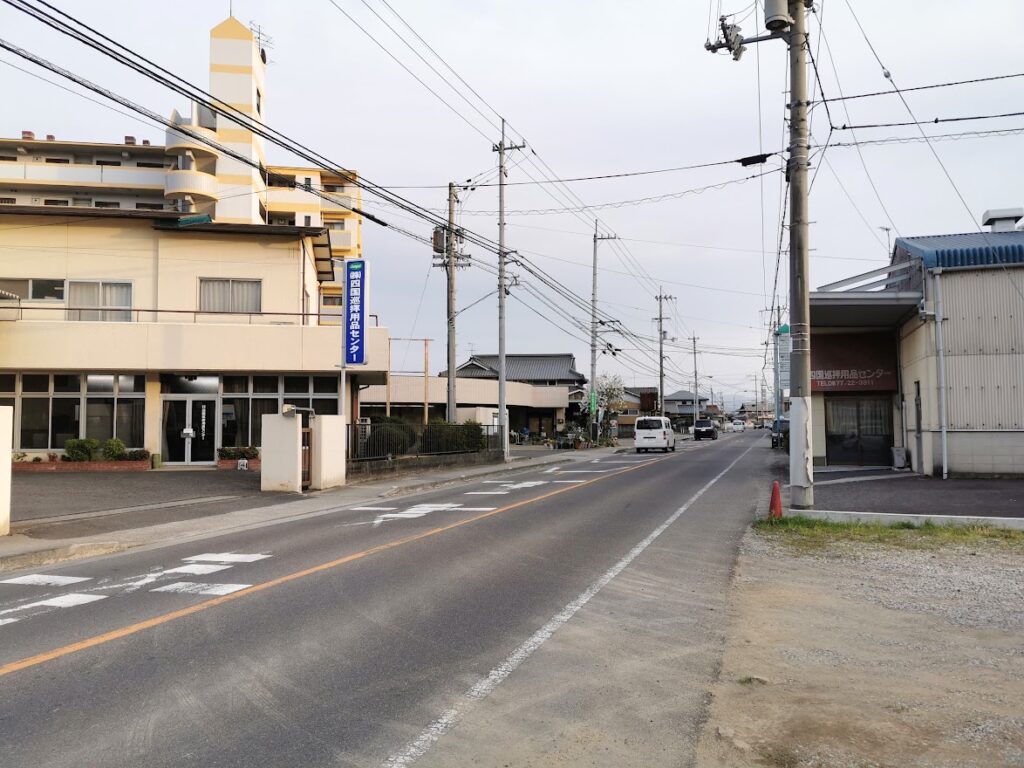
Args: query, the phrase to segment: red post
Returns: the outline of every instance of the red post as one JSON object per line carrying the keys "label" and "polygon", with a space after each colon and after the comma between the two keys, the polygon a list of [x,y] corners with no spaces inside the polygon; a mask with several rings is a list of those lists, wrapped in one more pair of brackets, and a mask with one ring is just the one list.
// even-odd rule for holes
{"label": "red post", "polygon": [[778,481],[774,481],[772,487],[770,504],[769,509],[769,519],[781,519],[782,513],[781,488]]}

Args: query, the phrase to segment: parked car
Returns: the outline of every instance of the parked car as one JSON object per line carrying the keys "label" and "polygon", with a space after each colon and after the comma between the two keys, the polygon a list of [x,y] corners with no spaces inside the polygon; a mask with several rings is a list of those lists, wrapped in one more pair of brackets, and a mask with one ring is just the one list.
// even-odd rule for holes
{"label": "parked car", "polygon": [[709,438],[715,441],[718,437],[718,429],[716,424],[710,419],[699,419],[695,422],[694,431],[694,441],[705,438]]}
{"label": "parked car", "polygon": [[783,435],[789,433],[790,427],[790,423],[789,419],[784,418],[774,420],[771,429],[771,444],[773,448],[780,447],[782,443]]}
{"label": "parked car", "polygon": [[745,421],[737,419],[732,422],[732,431],[737,432],[743,432],[745,429]]}
{"label": "parked car", "polygon": [[675,451],[676,437],[670,421],[667,417],[643,417],[637,419],[635,427],[635,447],[637,453],[644,452],[654,449],[660,449],[664,451]]}

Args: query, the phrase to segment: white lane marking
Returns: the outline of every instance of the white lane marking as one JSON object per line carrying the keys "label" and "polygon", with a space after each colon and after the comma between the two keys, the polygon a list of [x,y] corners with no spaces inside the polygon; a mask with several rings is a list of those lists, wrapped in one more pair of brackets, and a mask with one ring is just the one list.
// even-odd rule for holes
{"label": "white lane marking", "polygon": [[397,509],[397,507],[387,507],[367,506],[362,507],[357,507],[351,508],[351,511],[393,511]]}
{"label": "white lane marking", "polygon": [[511,483],[507,483],[504,487],[510,490],[526,489],[543,485],[550,481],[542,480],[535,481],[523,481]]}
{"label": "white lane marking", "polygon": [[233,593],[251,586],[247,584],[221,584],[186,582],[175,582],[149,591],[154,592],[221,596]]}
{"label": "white lane marking", "polygon": [[572,479],[568,480],[555,480],[551,482],[559,484],[574,484],[588,482],[584,479]]}
{"label": "white lane marking", "polygon": [[5,619],[0,619],[0,626],[7,624],[11,624],[20,620],[17,618],[7,618]]}
{"label": "white lane marking", "polygon": [[40,607],[65,608],[81,605],[105,599],[108,596],[77,593],[69,593],[67,594],[29,603],[13,608],[0,611],[0,615],[23,611],[33,608]]}
{"label": "white lane marking", "polygon": [[264,559],[271,557],[271,555],[265,554],[223,553],[207,553],[199,555],[182,558],[183,561],[188,562],[203,561],[219,563],[249,563]]}
{"label": "white lane marking", "polygon": [[33,574],[2,580],[0,583],[19,585],[50,586],[64,586],[81,582],[91,580],[91,577],[80,577],[41,574]]}
{"label": "white lane marking", "polygon": [[507,490],[496,490],[494,491],[478,491],[466,492],[465,495],[506,495],[510,492]]}
{"label": "white lane marking", "polygon": [[750,452],[752,445],[700,489],[621,559],[553,617],[484,677],[462,694],[461,698],[422,731],[418,737],[399,752],[391,755],[383,765],[387,768],[408,768],[425,755],[436,742],[456,725],[473,705],[487,696],[602,589],[629,565],[716,483]]}
{"label": "white lane marking", "polygon": [[553,467],[545,471],[546,474],[554,473],[560,470],[560,467]]}
{"label": "white lane marking", "polygon": [[442,504],[419,504],[400,512],[386,513],[377,516],[373,523],[374,528],[390,520],[413,519],[421,517],[437,511],[481,512],[494,510],[494,507],[466,507],[456,503],[446,503]]}
{"label": "white lane marking", "polygon": [[619,471],[612,469],[606,469],[602,470],[564,470],[559,473],[562,474],[567,474],[590,473],[607,473],[605,472]]}
{"label": "white lane marking", "polygon": [[233,566],[225,564],[201,563],[194,563],[186,565],[168,569],[161,572],[157,576],[169,574],[206,575],[228,569]]}

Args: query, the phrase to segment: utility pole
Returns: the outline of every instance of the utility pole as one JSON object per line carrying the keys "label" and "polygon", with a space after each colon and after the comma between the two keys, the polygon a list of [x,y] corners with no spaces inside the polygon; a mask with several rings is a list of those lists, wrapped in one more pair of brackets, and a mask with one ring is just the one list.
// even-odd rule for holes
{"label": "utility pole", "polygon": [[498,352],[499,426],[504,461],[510,460],[509,429],[507,416],[506,389],[506,300],[507,293],[506,278],[505,222],[504,206],[506,170],[505,165],[505,151],[525,148],[525,144],[515,145],[506,145],[505,128],[506,124],[503,117],[501,123],[501,139],[499,144],[493,145],[492,150],[499,154],[499,206],[498,289]]}
{"label": "utility pole", "polygon": [[791,400],[790,461],[790,503],[793,508],[804,509],[813,507],[813,470],[811,409],[809,277],[808,206],[808,114],[806,9],[813,5],[812,0],[764,0],[764,18],[769,34],[747,39],[739,34],[741,28],[720,17],[722,40],[704,46],[712,52],[727,48],[738,61],[747,44],[773,39],[784,39],[789,46],[790,80],[790,137],[787,177],[790,183],[790,246],[789,250],[791,354],[790,380]]}
{"label": "utility pole", "polygon": [[663,301],[675,299],[673,296],[665,295],[662,287],[659,287],[659,294],[655,297],[658,302],[658,315],[656,319],[658,323],[659,355],[659,408],[662,416],[666,416],[664,396],[664,343],[665,333],[663,327],[664,318],[663,307]]}
{"label": "utility pole", "polygon": [[698,373],[697,366],[697,359],[696,342],[699,338],[695,337],[690,337],[693,345],[694,383],[693,424],[695,430],[697,422],[699,415]]}
{"label": "utility pole", "polygon": [[455,183],[450,182],[448,186],[448,226],[446,242],[447,306],[447,396],[446,419],[450,424],[456,420],[456,353],[456,247],[455,224],[455,207],[457,200]]}
{"label": "utility pole", "polygon": [[611,240],[616,239],[616,235],[598,235],[598,222],[595,218],[593,243],[592,291],[591,314],[591,354],[589,411],[590,427],[589,431],[591,440],[596,440],[598,436],[595,429],[598,408],[597,395],[597,347],[598,335],[597,302],[598,280],[598,242],[602,240]]}

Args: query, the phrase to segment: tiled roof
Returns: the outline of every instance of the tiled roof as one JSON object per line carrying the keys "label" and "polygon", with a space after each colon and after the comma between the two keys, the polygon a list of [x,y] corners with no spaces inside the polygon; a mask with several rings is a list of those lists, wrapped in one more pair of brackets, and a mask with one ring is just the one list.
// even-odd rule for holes
{"label": "tiled roof", "polygon": [[[694,397],[693,393],[687,390],[679,390],[671,394],[665,396],[666,403],[672,401],[693,401]],[[704,396],[700,396],[699,400],[705,402],[709,399]]]}
{"label": "tiled roof", "polygon": [[[583,385],[587,377],[575,370],[575,359],[573,354],[537,354],[533,355],[506,355],[506,379],[512,381],[541,383],[549,381],[572,382]],[[498,355],[473,355],[470,359],[458,367],[457,376],[467,378],[497,378]],[[447,375],[445,370],[441,375]]]}

